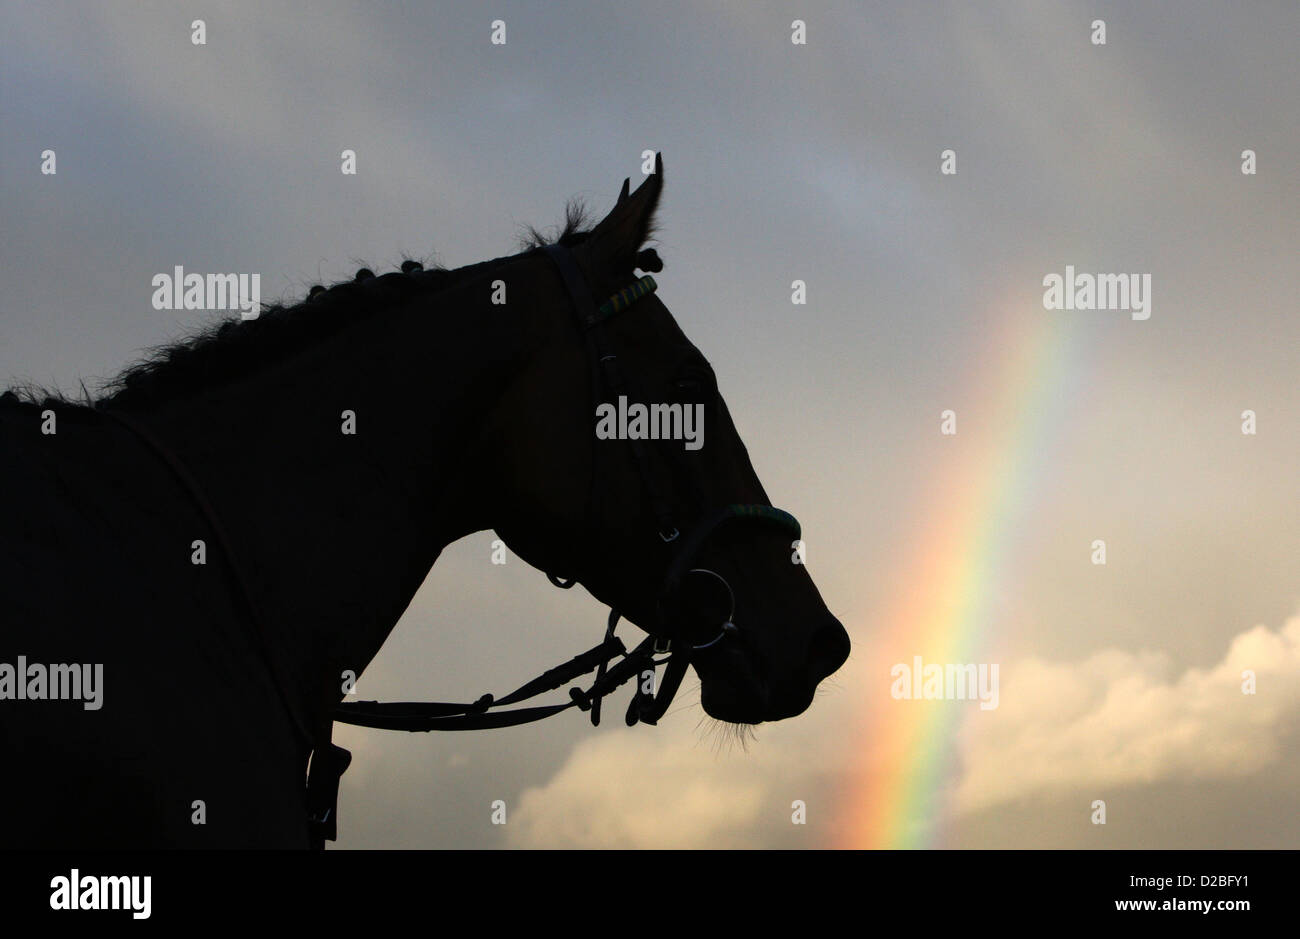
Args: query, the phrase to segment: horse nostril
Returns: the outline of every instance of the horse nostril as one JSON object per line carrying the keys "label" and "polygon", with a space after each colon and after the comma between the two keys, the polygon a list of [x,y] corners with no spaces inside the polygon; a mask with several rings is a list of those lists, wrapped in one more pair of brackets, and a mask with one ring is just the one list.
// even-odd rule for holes
{"label": "horse nostril", "polygon": [[815,633],[809,644],[807,664],[812,681],[816,684],[840,668],[848,658],[851,646],[848,634],[838,620],[834,620]]}

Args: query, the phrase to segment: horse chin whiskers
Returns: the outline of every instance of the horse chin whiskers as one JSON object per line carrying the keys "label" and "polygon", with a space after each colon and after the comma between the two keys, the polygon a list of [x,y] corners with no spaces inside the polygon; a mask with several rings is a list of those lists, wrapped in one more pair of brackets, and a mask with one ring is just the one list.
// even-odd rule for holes
{"label": "horse chin whiskers", "polygon": [[[696,729],[698,736],[698,742],[709,744],[714,753],[720,755],[725,752],[730,752],[738,747],[744,752],[748,752],[749,744],[757,741],[756,724],[732,722],[715,718],[703,712],[697,722]],[[702,685],[697,683],[691,691],[691,700],[678,706],[672,713],[692,708],[702,708],[701,697]]]}
{"label": "horse chin whiskers", "polygon": [[701,720],[701,739],[710,741],[715,754],[729,753],[738,748],[747,754],[750,744],[757,741],[756,724],[740,723],[721,720],[705,715]]}

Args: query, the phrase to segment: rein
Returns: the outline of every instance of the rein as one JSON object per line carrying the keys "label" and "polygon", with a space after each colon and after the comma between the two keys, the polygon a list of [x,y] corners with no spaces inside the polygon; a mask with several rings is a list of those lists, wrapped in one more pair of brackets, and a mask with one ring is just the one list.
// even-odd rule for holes
{"label": "rein", "polygon": [[[312,755],[305,792],[313,849],[335,839],[338,784],[351,759],[350,752],[331,743],[333,722],[408,732],[477,730],[514,726],[541,720],[575,707],[589,713],[592,724],[599,725],[603,698],[630,680],[639,679],[624,719],[627,725],[658,723],[670,706],[694,654],[744,638],[734,620],[734,591],[721,573],[692,565],[708,539],[723,527],[738,524],[774,528],[799,539],[800,523],[787,512],[762,504],[729,504],[708,513],[683,537],[674,520],[671,501],[656,482],[644,440],[627,438],[656,526],[658,539],[674,551],[658,599],[660,616],[690,573],[713,578],[724,587],[729,607],[712,638],[696,643],[665,625],[662,635],[649,635],[629,652],[614,632],[622,614],[611,607],[603,640],[598,645],[552,668],[499,699],[487,693],[472,703],[344,701],[313,724],[295,708],[286,688],[283,654],[259,609],[219,517],[195,479],[170,449],[138,422],[119,411],[102,408],[101,413],[131,431],[172,471],[213,532],[247,613],[254,641],[294,729]],[[556,266],[564,283],[590,365],[592,403],[628,394],[627,383],[602,327],[611,318],[658,288],[648,274],[597,305],[570,250],[555,244],[542,249]],[[595,678],[589,688],[570,687],[567,702],[502,710],[575,681],[595,671]],[[599,465],[593,445],[592,473],[588,513],[592,518],[599,505]],[[660,665],[666,666],[656,694],[644,691]],[[553,584],[566,590],[579,581],[546,574]]]}

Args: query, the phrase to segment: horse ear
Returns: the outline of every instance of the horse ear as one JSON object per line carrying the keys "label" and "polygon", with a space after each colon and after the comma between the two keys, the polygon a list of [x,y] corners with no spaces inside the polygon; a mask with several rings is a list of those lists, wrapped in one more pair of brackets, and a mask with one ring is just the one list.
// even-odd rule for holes
{"label": "horse ear", "polygon": [[661,154],[656,154],[655,170],[634,193],[628,195],[630,180],[625,183],[618,202],[608,215],[596,225],[582,246],[596,270],[629,271],[634,267],[638,252],[655,227],[654,217],[663,187],[663,163]]}
{"label": "horse ear", "polygon": [[630,189],[630,176],[629,178],[625,178],[617,203],[621,203],[628,198]]}

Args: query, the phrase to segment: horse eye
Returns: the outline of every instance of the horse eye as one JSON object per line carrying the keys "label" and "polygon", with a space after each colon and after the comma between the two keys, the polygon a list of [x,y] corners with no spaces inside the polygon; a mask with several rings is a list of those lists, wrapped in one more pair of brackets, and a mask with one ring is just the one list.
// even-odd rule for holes
{"label": "horse eye", "polygon": [[672,386],[673,395],[676,400],[687,402],[701,402],[706,401],[712,397],[714,393],[712,382],[706,378],[692,375],[676,380]]}

